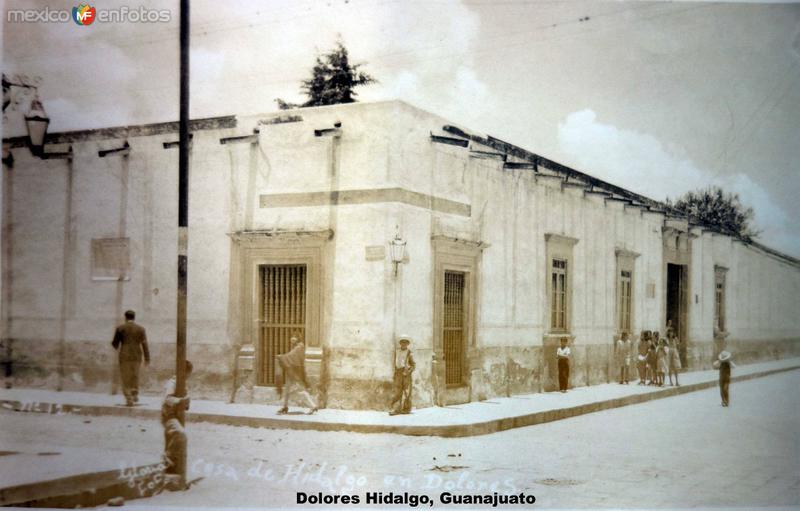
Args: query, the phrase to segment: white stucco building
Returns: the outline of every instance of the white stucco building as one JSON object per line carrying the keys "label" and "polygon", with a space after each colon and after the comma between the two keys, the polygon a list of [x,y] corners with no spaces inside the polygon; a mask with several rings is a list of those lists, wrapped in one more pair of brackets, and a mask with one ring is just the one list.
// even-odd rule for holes
{"label": "white stucco building", "polygon": [[[194,395],[224,399],[230,394],[236,357],[244,371],[252,361],[251,388],[238,398],[274,401],[274,355],[287,348],[289,334],[299,332],[306,340],[309,371],[324,403],[331,407],[386,408],[389,398],[395,336],[410,334],[417,363],[414,402],[418,407],[553,389],[556,339],[569,335],[573,348],[572,385],[590,385],[614,379],[611,357],[613,342],[622,331],[660,330],[670,321],[683,338],[689,368],[708,367],[723,343],[742,362],[800,354],[800,261],[760,245],[743,242],[671,215],[657,203],[498,140],[449,126],[447,121],[398,101],[302,109],[240,118],[226,117],[194,121],[191,161],[189,249],[189,358],[195,362]],[[145,375],[146,388],[155,389],[174,366],[177,222],[177,123],[51,134],[48,151],[72,152],[72,158],[38,160],[24,146],[23,137],[5,139],[15,157],[3,180],[3,347],[14,384],[109,391],[115,362],[110,339],[124,309],[133,309],[147,330],[154,362]],[[398,235],[406,242],[404,261],[393,264],[389,244]]]}

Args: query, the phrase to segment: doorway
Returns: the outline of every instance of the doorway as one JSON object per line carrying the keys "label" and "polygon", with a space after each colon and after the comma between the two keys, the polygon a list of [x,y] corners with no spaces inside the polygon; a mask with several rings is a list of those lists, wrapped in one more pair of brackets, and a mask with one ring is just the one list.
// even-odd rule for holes
{"label": "doorway", "polygon": [[476,346],[475,323],[477,312],[478,271],[483,243],[452,239],[442,236],[432,238],[434,262],[433,285],[433,320],[432,331],[434,356],[431,371],[431,383],[434,389],[434,402],[440,406],[469,402],[474,397],[472,391],[472,371],[477,368],[480,352]]}
{"label": "doorway", "polygon": [[275,385],[275,375],[276,357],[290,350],[290,338],[295,335],[304,342],[307,328],[306,321],[306,300],[307,276],[306,265],[296,264],[294,265],[259,265],[260,293],[259,341],[258,348],[259,371],[257,377],[258,385]]}
{"label": "doorway", "polygon": [[456,387],[464,384],[465,346],[465,276],[464,272],[444,271],[443,326],[442,334],[445,370],[445,382],[448,387]]}
{"label": "doorway", "polygon": [[677,335],[680,342],[680,357],[683,368],[686,368],[687,338],[688,326],[687,322],[688,300],[687,284],[688,282],[688,269],[687,265],[667,263],[666,310],[666,316],[667,324],[671,324]]}

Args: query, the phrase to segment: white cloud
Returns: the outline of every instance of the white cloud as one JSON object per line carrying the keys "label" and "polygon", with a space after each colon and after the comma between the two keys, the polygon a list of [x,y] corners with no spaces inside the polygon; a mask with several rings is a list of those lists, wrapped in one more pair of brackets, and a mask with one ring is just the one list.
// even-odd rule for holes
{"label": "white cloud", "polygon": [[[333,2],[321,3],[275,0],[267,5],[240,0],[228,3],[221,14],[218,3],[204,0],[192,4],[192,116],[273,111],[276,97],[301,102],[300,81],[308,76],[316,55],[331,48],[340,36],[355,62],[367,62],[363,69],[380,80],[378,84],[357,89],[360,101],[400,98],[464,124],[476,124],[482,112],[499,107],[479,73],[472,54],[478,49],[481,21],[479,14],[459,0],[416,3],[413,10],[401,2]],[[59,130],[106,126],[107,107],[127,110],[124,117],[134,116],[133,123],[158,122],[177,116],[178,47],[177,42],[177,12],[173,20],[167,24],[129,24],[101,26],[81,31],[68,24],[46,32],[22,25],[13,27],[13,51],[6,54],[6,72],[15,68],[43,77],[42,95],[47,107],[60,98],[87,111],[73,116],[74,109],[57,110],[63,106],[55,103],[52,118],[59,121]],[[80,48],[79,55],[90,55],[95,65],[78,65],[67,48]],[[25,50],[33,38],[33,48],[54,49],[42,52]],[[114,103],[107,105],[105,99],[114,96]]]}
{"label": "white cloud", "polygon": [[589,108],[569,114],[563,122],[559,123],[558,137],[560,150],[581,170],[604,180],[658,200],[677,197],[688,191],[713,185],[738,194],[743,204],[755,210],[755,227],[763,232],[759,239],[767,245],[794,254],[800,254],[800,233],[797,226],[791,226],[786,212],[780,208],[764,188],[747,175],[741,173],[720,176],[698,166],[678,147],[664,144],[651,135],[624,129],[598,121],[596,113]]}
{"label": "white cloud", "polygon": [[417,75],[409,71],[405,70],[400,72],[392,83],[388,88],[392,96],[401,98],[414,96],[419,93],[419,79]]}
{"label": "white cloud", "polygon": [[190,54],[190,73],[193,80],[204,81],[216,80],[222,75],[227,56],[224,51],[216,51],[201,47],[192,47]]}
{"label": "white cloud", "polygon": [[474,59],[475,52],[480,48],[478,40],[481,28],[481,20],[478,14],[458,0],[416,4],[412,15],[404,4],[376,4],[368,9],[371,22],[343,33],[348,43],[352,40],[354,55],[367,62],[365,69],[380,80],[381,84],[358,91],[363,100],[399,98],[465,125],[482,125],[481,116],[487,112],[499,109],[497,98],[490,93],[489,86],[477,71],[478,67]]}
{"label": "white cloud", "polygon": [[478,78],[475,72],[472,68],[464,66],[460,66],[456,74],[455,87],[455,95],[468,103],[479,104],[488,100],[488,90],[487,85]]}
{"label": "white cloud", "polygon": [[116,126],[129,124],[131,119],[128,109],[116,107],[113,101],[109,103],[107,108],[100,113],[95,109],[82,108],[80,104],[63,97],[58,97],[47,100],[46,105],[47,112],[51,119],[51,125],[48,131],[55,132],[64,130],[64,119],[69,119],[69,126],[77,126],[83,128],[93,128],[97,126]]}

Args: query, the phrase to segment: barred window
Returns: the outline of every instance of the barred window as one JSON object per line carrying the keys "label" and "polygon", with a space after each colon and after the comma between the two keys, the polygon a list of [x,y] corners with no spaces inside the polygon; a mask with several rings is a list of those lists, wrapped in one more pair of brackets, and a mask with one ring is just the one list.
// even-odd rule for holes
{"label": "barred window", "polygon": [[724,332],[726,327],[725,308],[725,269],[717,267],[719,268],[715,268],[715,296],[714,319],[714,328],[720,332]]}
{"label": "barred window", "polygon": [[567,325],[568,304],[567,297],[567,281],[568,275],[567,260],[552,258],[551,279],[551,328],[554,330],[567,330]]}
{"label": "barred window", "polygon": [[545,295],[547,299],[542,312],[543,322],[550,332],[559,335],[570,332],[571,296],[573,283],[570,279],[570,271],[574,262],[572,255],[574,246],[579,240],[561,234],[545,233],[546,246],[545,272],[544,281],[546,286]]}
{"label": "barred window", "polygon": [[632,271],[621,270],[619,278],[619,284],[618,326],[619,332],[631,332],[631,317],[632,295]]}

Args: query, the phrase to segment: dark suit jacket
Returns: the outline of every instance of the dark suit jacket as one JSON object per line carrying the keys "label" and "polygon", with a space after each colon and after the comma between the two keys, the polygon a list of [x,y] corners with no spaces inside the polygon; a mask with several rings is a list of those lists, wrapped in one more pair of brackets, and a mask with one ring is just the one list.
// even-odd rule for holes
{"label": "dark suit jacket", "polygon": [[119,361],[132,361],[141,362],[143,355],[145,361],[149,363],[150,357],[145,330],[144,328],[132,321],[128,321],[117,327],[112,344],[113,348],[119,350]]}

